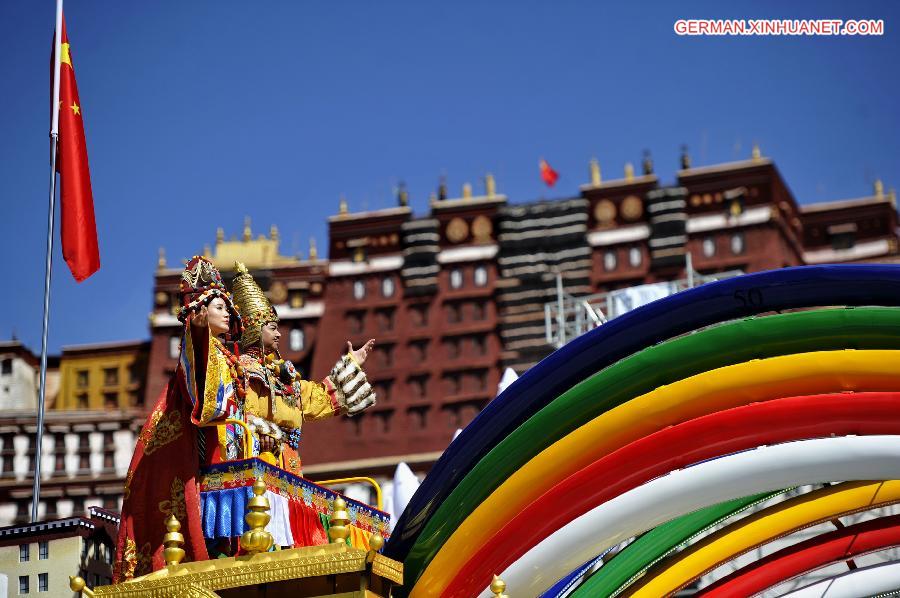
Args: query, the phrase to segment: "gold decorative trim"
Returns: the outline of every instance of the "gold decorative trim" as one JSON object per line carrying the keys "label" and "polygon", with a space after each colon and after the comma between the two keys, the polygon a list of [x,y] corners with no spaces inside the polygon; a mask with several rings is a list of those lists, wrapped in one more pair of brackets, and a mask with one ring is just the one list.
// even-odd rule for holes
{"label": "gold decorative trim", "polygon": [[[98,596],[139,596],[149,598],[173,598],[177,596],[206,597],[215,596],[214,591],[303,578],[365,571],[367,551],[351,548],[342,543],[330,545],[291,549],[246,556],[185,563],[169,567],[125,583],[95,588],[94,593]],[[397,583],[402,583],[403,565],[379,554],[375,558],[372,571],[376,575]]]}
{"label": "gold decorative trim", "polygon": [[372,564],[372,573],[378,576],[392,581],[397,584],[403,584],[403,564],[388,558],[380,554],[376,554]]}

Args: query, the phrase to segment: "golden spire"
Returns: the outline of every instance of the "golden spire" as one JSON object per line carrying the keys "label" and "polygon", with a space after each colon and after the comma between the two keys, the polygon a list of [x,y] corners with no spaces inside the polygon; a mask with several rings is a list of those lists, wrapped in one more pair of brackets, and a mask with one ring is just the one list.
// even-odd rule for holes
{"label": "golden spire", "polygon": [[279,231],[276,225],[272,224],[270,228],[270,231],[269,236],[272,241],[279,241]]}
{"label": "golden spire", "polygon": [[874,196],[881,199],[884,195],[884,190],[883,183],[881,179],[876,179],[874,182]]}
{"label": "golden spire", "polygon": [[157,270],[163,270],[167,268],[166,254],[164,247],[160,247],[158,251],[158,259]]}
{"label": "golden spire", "polygon": [[436,192],[432,191],[429,196],[429,203],[434,203],[438,201],[438,196]]}
{"label": "golden spire", "polygon": [[464,183],[463,187],[462,188],[462,197],[466,199],[471,199],[472,197],[472,187],[470,183]]}
{"label": "golden spire", "polygon": [[758,143],[754,143],[752,148],[751,155],[752,160],[756,161],[760,160],[762,156],[760,148]]}
{"label": "golden spire", "polygon": [[328,533],[331,542],[336,544],[345,543],[350,534],[349,525],[349,516],[346,510],[347,504],[344,499],[339,496],[335,499],[333,506],[334,510],[331,517]]}
{"label": "golden spire", "polygon": [[595,157],[590,160],[590,179],[591,185],[595,186],[599,186],[602,181],[600,165],[598,159]]}
{"label": "golden spire", "polygon": [[310,237],[309,242],[309,261],[317,261],[317,252],[316,241],[314,237]]}
{"label": "golden spire", "polygon": [[249,216],[245,216],[244,223],[243,234],[242,238],[244,242],[248,242],[252,239],[251,220]]}
{"label": "golden spire", "polygon": [[348,205],[345,197],[341,194],[339,202],[339,215],[348,215],[349,211]]}
{"label": "golden spire", "polygon": [[203,253],[201,254],[205,257],[210,258],[212,255],[211,249],[209,245],[210,244],[204,244]]}
{"label": "golden spire", "polygon": [[182,547],[184,543],[184,536],[180,533],[181,525],[173,513],[166,519],[165,524],[167,531],[163,539],[163,544],[165,547],[163,553],[164,559],[167,566],[177,565],[181,562],[185,555],[185,551]]}
{"label": "golden spire", "polygon": [[225,236],[223,228],[219,227],[218,229],[217,227],[216,238],[216,243],[217,245],[223,243],[225,239]]}
{"label": "golden spire", "polygon": [[632,162],[626,162],[624,169],[624,176],[627,181],[630,181],[634,179],[634,168]]}
{"label": "golden spire", "polygon": [[248,502],[247,506],[248,512],[244,518],[249,528],[240,538],[240,546],[251,555],[269,550],[274,542],[272,534],[264,529],[272,517],[268,513],[270,507],[268,499],[264,495],[266,487],[262,479],[257,479],[252,487],[254,495]]}
{"label": "golden spire", "polygon": [[508,595],[505,594],[506,587],[506,583],[501,580],[497,575],[493,575],[493,580],[490,586],[490,590],[495,596],[495,598],[508,598]]}
{"label": "golden spire", "polygon": [[491,173],[487,173],[485,177],[485,185],[486,195],[489,197],[494,197],[496,193],[496,185],[494,177]]}
{"label": "golden spire", "polygon": [[896,193],[894,188],[891,188],[888,193],[888,197],[892,205],[896,206]]}

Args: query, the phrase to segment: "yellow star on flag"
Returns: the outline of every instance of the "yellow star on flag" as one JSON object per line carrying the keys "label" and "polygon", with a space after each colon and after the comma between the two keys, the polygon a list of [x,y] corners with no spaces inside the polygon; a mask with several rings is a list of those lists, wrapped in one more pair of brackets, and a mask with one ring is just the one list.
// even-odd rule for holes
{"label": "yellow star on flag", "polygon": [[70,107],[72,110],[74,115],[79,115],[80,113],[80,108],[77,104],[73,102],[73,103]]}
{"label": "yellow star on flag", "polygon": [[67,64],[71,67],[73,66],[71,61],[70,52],[70,43],[61,43],[60,62]]}

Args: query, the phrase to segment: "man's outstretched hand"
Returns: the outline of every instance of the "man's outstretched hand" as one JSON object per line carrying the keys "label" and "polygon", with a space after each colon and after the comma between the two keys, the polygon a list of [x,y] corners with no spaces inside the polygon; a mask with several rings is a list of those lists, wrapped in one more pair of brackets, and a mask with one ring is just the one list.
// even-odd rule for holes
{"label": "man's outstretched hand", "polygon": [[375,339],[369,339],[360,349],[354,350],[350,341],[347,341],[348,351],[354,358],[361,367],[368,357],[373,348],[375,343]]}

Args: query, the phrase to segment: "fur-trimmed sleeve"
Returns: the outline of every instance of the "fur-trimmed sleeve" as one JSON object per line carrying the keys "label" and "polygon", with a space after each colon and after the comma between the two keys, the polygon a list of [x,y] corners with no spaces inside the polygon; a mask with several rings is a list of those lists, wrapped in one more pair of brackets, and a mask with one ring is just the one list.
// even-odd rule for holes
{"label": "fur-trimmed sleeve", "polygon": [[330,386],[334,389],[330,392],[339,406],[341,411],[351,415],[358,413],[375,404],[376,400],[376,395],[368,381],[365,373],[355,360],[350,354],[345,354],[334,366],[325,381],[326,387]]}

